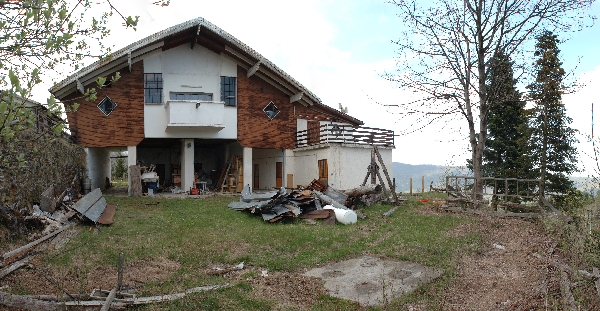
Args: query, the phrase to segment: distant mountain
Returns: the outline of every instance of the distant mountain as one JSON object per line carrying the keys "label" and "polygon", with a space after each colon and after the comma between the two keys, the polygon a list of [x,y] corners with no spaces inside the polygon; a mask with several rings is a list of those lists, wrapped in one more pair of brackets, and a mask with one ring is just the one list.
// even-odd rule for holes
{"label": "distant mountain", "polygon": [[[445,187],[445,176],[451,175],[460,176],[472,176],[472,173],[464,167],[454,166],[424,165],[413,165],[396,162],[392,162],[393,176],[396,181],[396,192],[409,192],[410,188],[410,177],[412,180],[413,188],[412,186],[413,193],[421,192],[422,184],[422,177],[424,177],[425,187],[425,191],[429,191],[430,185],[432,181],[434,187]],[[589,189],[594,187],[594,184],[589,177],[570,177],[570,179],[574,181],[577,188],[583,191],[589,191]]]}
{"label": "distant mountain", "polygon": [[450,175],[471,175],[466,172],[464,167],[452,166],[424,165],[413,165],[396,162],[392,162],[393,176],[396,180],[396,191],[401,192],[408,192],[410,189],[410,178],[412,178],[413,188],[412,186],[413,193],[421,192],[422,186],[422,177],[424,177],[425,191],[428,191],[431,183],[433,182],[433,187],[443,187],[445,184],[445,176]]}

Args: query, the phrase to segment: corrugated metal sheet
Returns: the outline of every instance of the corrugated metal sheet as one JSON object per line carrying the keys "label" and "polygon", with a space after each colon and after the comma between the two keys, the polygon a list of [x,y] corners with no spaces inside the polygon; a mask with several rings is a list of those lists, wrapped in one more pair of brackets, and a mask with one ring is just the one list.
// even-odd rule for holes
{"label": "corrugated metal sheet", "polygon": [[73,205],[74,209],[95,223],[97,223],[100,217],[106,208],[107,204],[104,198],[100,189],[96,188],[91,192],[83,197]]}

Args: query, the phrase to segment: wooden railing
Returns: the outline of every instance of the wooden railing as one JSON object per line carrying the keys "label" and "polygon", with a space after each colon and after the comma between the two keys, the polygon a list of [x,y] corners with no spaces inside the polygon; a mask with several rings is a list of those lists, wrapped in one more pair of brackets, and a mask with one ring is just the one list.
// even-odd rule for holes
{"label": "wooden railing", "polygon": [[297,132],[297,136],[296,147],[303,147],[327,143],[342,143],[355,144],[372,145],[388,147],[394,147],[394,131],[367,127],[354,127],[350,125],[330,124],[320,126]]}
{"label": "wooden railing", "polygon": [[[539,190],[541,181],[537,179],[499,178],[485,177],[478,180],[471,176],[446,176],[446,187],[447,197],[450,201],[450,196],[457,198],[469,198],[475,200],[486,195],[492,195],[497,197],[503,201],[508,201],[512,199],[529,200],[538,200],[540,196]],[[480,191],[476,191],[477,187],[476,183],[484,183]]]}

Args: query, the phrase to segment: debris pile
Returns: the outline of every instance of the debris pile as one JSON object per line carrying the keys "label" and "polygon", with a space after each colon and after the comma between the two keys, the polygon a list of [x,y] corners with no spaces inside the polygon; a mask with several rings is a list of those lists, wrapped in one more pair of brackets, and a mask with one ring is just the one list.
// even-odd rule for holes
{"label": "debris pile", "polygon": [[22,216],[22,223],[36,223],[38,228],[45,228],[39,232],[42,237],[30,236],[37,239],[28,244],[3,254],[0,263],[0,279],[15,270],[27,264],[33,255],[30,255],[38,246],[65,231],[75,224],[71,221],[76,218],[80,221],[84,221],[89,220],[96,224],[103,224],[108,225],[112,224],[116,210],[116,205],[108,205],[99,188],[78,199],[75,197],[77,192],[70,187],[59,193],[54,186],[50,186],[41,196],[41,207],[37,205],[33,205],[33,212],[28,216]]}
{"label": "debris pile", "polygon": [[344,224],[355,223],[358,215],[352,210],[360,205],[369,205],[377,202],[381,197],[382,186],[378,185],[367,185],[343,192],[328,186],[315,179],[305,189],[297,189],[289,191],[282,187],[280,190],[257,194],[252,194],[248,185],[242,190],[240,202],[232,202],[227,206],[231,209],[241,211],[247,211],[260,216],[265,220],[273,223],[288,217],[300,217],[306,219],[325,219],[324,224],[334,224],[336,219]]}

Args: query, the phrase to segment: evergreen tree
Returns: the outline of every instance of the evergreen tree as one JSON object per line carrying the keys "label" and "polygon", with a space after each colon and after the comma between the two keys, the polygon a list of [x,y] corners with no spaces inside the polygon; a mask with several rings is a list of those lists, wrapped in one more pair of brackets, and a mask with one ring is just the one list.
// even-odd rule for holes
{"label": "evergreen tree", "polygon": [[[525,102],[521,100],[521,94],[516,88],[517,81],[514,77],[512,63],[508,56],[498,52],[492,59],[488,84],[488,104],[490,108],[488,115],[488,138],[483,155],[483,170],[485,176],[500,178],[519,178],[523,179],[531,177],[531,163],[526,149],[528,134],[527,117],[525,111]],[[513,193],[516,185],[510,184],[509,192]],[[504,184],[498,186],[497,191],[503,192]]]}
{"label": "evergreen tree", "polygon": [[537,74],[535,82],[529,85],[530,94],[535,104],[530,122],[532,133],[530,140],[530,146],[533,158],[539,168],[539,176],[542,182],[540,191],[544,193],[551,192],[566,193],[568,189],[573,189],[573,182],[567,178],[572,173],[577,171],[576,162],[576,149],[573,145],[578,141],[575,137],[576,130],[569,127],[572,119],[566,116],[566,110],[561,98],[565,73],[559,58],[558,37],[549,31],[544,31],[538,36],[534,55],[538,58],[535,63],[535,67]]}

